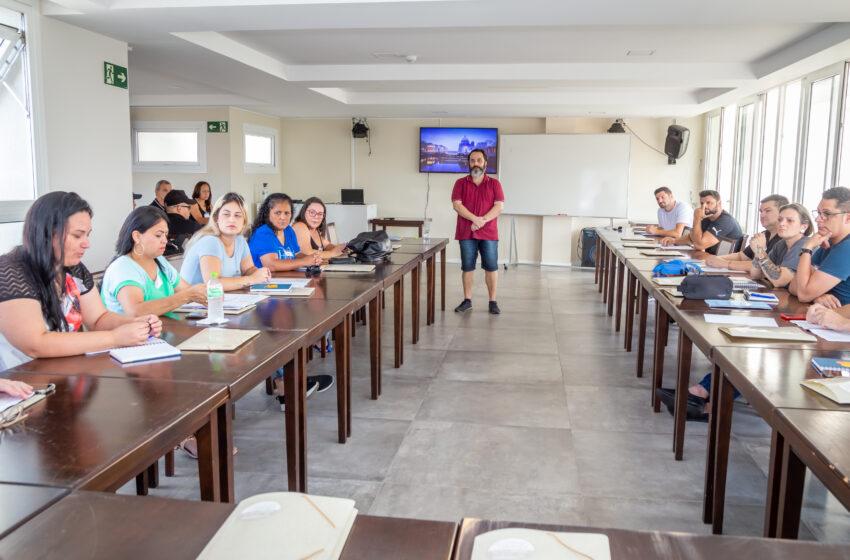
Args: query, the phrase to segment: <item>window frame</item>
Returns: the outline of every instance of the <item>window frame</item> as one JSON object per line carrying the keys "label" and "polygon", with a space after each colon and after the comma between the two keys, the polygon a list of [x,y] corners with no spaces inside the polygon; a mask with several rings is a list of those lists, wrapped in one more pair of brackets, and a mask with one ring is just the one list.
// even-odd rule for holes
{"label": "window frame", "polygon": [[[722,134],[722,108],[718,108],[705,114],[704,129],[704,149],[703,190],[717,190],[720,172],[720,161]],[[717,137],[718,135],[717,150],[713,155],[715,163],[713,167],[714,179],[713,183],[709,182],[710,173],[709,164],[712,154],[708,153],[711,148],[711,119],[718,118]]]}
{"label": "window frame", "polygon": [[0,201],[0,223],[11,223],[22,222],[35,199],[48,191],[49,180],[48,175],[43,85],[42,76],[41,30],[38,6],[25,0],[0,0],[0,6],[24,15],[24,31],[26,46],[23,54],[27,68],[27,76],[30,104],[30,121],[33,180],[35,186],[34,199]]}
{"label": "window frame", "polygon": [[[134,173],[186,173],[195,174],[207,172],[207,149],[206,142],[207,138],[206,123],[201,121],[132,121],[131,126],[132,164]],[[137,135],[140,132],[194,132],[198,134],[197,152],[198,158],[197,162],[139,162]]]}
{"label": "window frame", "polygon": [[[249,174],[266,174],[271,173],[275,174],[279,173],[279,158],[278,154],[279,140],[279,132],[277,129],[249,123],[244,123],[242,129],[242,160],[244,173]],[[273,164],[248,163],[247,158],[246,149],[247,145],[246,140],[246,135],[266,137],[272,141],[271,152]]]}
{"label": "window frame", "polygon": [[844,154],[850,159],[850,145],[844,147],[844,139],[850,144],[850,123],[846,122],[845,118],[850,112],[850,86],[847,81],[850,81],[850,60],[846,60],[844,64],[843,80],[840,95],[840,100],[837,130],[838,144],[837,142],[835,162],[836,166],[835,184],[838,186],[843,186],[847,187],[850,183],[850,171],[846,180],[846,184],[841,183],[842,161]]}

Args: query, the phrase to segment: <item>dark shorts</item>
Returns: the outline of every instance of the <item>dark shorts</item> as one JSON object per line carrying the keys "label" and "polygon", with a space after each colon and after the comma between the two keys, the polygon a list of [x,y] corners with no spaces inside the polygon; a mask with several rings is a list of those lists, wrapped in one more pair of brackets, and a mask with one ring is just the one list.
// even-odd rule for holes
{"label": "dark shorts", "polygon": [[466,240],[459,240],[461,256],[462,271],[469,272],[475,269],[478,254],[481,253],[482,269],[489,272],[498,271],[498,240],[484,240],[468,239]]}

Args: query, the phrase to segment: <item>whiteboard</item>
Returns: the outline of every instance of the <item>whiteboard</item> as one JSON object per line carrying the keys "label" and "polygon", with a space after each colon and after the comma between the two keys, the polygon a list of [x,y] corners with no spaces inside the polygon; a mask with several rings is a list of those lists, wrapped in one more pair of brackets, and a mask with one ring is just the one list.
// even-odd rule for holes
{"label": "whiteboard", "polygon": [[505,213],[543,216],[565,214],[570,216],[627,218],[629,173],[630,139],[629,134],[521,134],[517,135],[499,135],[499,177],[505,196]]}

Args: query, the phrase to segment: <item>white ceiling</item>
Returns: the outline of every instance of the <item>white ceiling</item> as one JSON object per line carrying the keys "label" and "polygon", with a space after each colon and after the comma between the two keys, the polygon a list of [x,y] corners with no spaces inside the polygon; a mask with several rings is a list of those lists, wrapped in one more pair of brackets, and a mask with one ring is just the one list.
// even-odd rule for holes
{"label": "white ceiling", "polygon": [[[283,116],[560,116],[564,115],[657,116],[691,116],[850,56],[850,0],[717,0],[697,5],[658,0],[388,0],[384,1],[330,0],[56,0],[43,4],[47,15],[130,43],[131,104],[159,106],[231,105]],[[417,55],[414,63],[405,62],[404,55]],[[628,50],[645,52],[629,57]]]}

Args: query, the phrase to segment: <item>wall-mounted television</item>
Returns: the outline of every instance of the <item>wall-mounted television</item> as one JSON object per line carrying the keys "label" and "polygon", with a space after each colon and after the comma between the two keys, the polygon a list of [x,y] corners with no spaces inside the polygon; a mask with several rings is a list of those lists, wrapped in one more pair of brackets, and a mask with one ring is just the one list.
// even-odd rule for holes
{"label": "wall-mounted television", "polygon": [[495,174],[498,168],[498,128],[461,128],[439,127],[420,127],[420,138],[419,171],[423,173],[461,173],[465,174],[469,172],[467,155],[474,149],[483,149],[487,155],[487,173]]}

